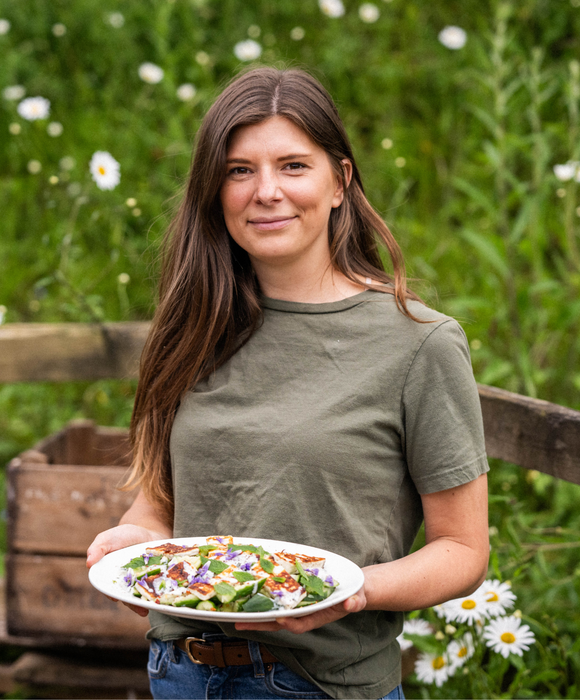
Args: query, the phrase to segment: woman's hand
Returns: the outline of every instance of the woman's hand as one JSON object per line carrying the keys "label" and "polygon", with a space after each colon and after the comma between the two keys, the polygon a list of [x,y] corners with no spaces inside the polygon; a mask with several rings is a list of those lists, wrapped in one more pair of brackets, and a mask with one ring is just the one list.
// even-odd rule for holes
{"label": "woman's hand", "polygon": [[235,629],[240,630],[274,631],[285,630],[298,634],[304,633],[340,619],[351,613],[363,610],[366,605],[366,599],[364,587],[358,592],[341,603],[325,609],[297,618],[284,617],[271,622],[255,623],[235,623]]}
{"label": "woman's hand", "polygon": [[[172,531],[170,527],[159,515],[155,509],[147,500],[142,493],[139,493],[130,509],[122,517],[119,525],[103,532],[98,534],[87,550],[86,566],[90,568],[109,553],[132,545],[172,537]],[[149,612],[143,608],[123,603],[127,607],[141,616],[146,616]]]}

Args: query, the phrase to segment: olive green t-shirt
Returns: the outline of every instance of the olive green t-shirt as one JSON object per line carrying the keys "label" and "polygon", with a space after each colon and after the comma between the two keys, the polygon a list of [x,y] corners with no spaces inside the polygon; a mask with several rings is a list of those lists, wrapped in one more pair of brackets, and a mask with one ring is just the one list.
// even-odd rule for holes
{"label": "olive green t-shirt", "polygon": [[[219,535],[276,539],[315,546],[341,554],[362,567],[397,559],[408,554],[423,518],[419,495],[444,490],[469,482],[488,470],[479,400],[464,332],[457,322],[414,301],[408,305],[413,314],[431,323],[418,323],[400,313],[391,294],[367,291],[337,302],[312,304],[263,299],[264,323],[226,364],[187,394],[176,415],[170,442],[175,500],[175,537]],[[232,623],[209,624],[150,613],[152,628],[148,636],[165,640],[212,631],[264,642],[282,662],[335,698],[380,698],[400,683],[400,649],[395,638],[402,630],[403,614],[386,611],[362,611],[308,633],[236,631]]]}

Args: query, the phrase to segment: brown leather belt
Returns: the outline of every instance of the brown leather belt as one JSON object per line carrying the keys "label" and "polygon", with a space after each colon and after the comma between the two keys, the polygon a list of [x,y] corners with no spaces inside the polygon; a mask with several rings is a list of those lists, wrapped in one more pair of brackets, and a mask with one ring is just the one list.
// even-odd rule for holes
{"label": "brown leather belt", "polygon": [[[253,663],[251,658],[247,641],[231,640],[207,642],[203,639],[192,637],[178,639],[174,641],[175,645],[185,652],[193,663],[212,665],[222,668],[229,666],[249,665]],[[260,644],[259,648],[262,660],[266,664],[278,661],[268,650],[264,645]]]}

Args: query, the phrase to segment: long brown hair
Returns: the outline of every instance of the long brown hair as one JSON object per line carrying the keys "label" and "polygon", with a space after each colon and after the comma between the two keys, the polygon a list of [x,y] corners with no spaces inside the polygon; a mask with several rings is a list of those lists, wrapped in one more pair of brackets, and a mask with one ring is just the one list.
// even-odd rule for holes
{"label": "long brown hair", "polygon": [[[134,463],[126,485],[140,484],[146,498],[170,521],[173,516],[173,498],[169,448],[169,440],[175,414],[184,393],[228,360],[252,334],[262,320],[258,285],[248,254],[232,240],[225,225],[220,199],[220,191],[225,175],[228,144],[234,130],[241,126],[259,123],[273,116],[282,116],[292,121],[328,154],[333,168],[343,181],[344,201],[329,216],[329,240],[332,266],[358,285],[362,276],[390,286],[381,290],[392,293],[402,314],[418,321],[407,308],[407,299],[420,299],[407,289],[403,258],[399,247],[388,228],[366,199],[361,179],[346,132],[331,97],[317,80],[301,70],[281,70],[265,67],[252,70],[234,79],[219,96],[208,112],[197,135],[197,144],[183,201],[164,239],[159,299],[151,330],[141,357],[140,376],[131,424]],[[393,267],[392,277],[386,272],[379,252],[380,244],[387,248]],[[352,179],[348,187],[341,162],[344,158],[352,162]]]}

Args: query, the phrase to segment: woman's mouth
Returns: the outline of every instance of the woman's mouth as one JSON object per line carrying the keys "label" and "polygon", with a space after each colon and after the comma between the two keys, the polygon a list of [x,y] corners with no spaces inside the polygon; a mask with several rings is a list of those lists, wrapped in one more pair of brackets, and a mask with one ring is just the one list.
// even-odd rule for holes
{"label": "woman's mouth", "polygon": [[259,230],[266,231],[282,229],[297,217],[293,216],[285,217],[280,216],[278,217],[259,217],[249,220],[249,223],[255,228]]}

